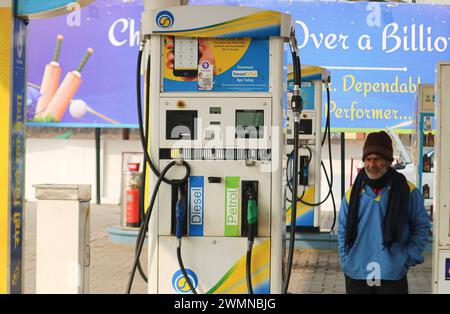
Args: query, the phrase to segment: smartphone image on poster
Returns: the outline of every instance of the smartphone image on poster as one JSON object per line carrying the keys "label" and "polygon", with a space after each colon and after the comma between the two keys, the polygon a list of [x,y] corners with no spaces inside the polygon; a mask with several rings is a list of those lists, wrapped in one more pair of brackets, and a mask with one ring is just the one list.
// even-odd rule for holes
{"label": "smartphone image on poster", "polygon": [[193,77],[197,76],[198,72],[199,53],[198,52],[198,38],[182,37],[174,37],[174,63],[173,72],[174,76],[185,77]]}

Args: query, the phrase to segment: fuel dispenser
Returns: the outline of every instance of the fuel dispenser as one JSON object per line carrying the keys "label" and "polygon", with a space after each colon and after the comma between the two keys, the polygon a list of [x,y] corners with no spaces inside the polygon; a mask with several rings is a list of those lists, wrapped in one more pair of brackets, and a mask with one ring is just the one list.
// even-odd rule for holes
{"label": "fuel dispenser", "polygon": [[[316,66],[304,66],[302,68],[302,90],[301,94],[303,101],[303,109],[300,115],[300,127],[298,136],[299,142],[300,170],[298,174],[299,189],[300,193],[296,216],[296,227],[297,231],[320,232],[320,205],[325,202],[328,196],[323,200],[320,199],[321,195],[321,172],[322,146],[327,135],[327,129],[322,133],[322,106],[323,90],[327,90],[330,82],[330,74],[327,69]],[[293,169],[292,164],[294,145],[294,126],[293,113],[291,108],[287,107],[285,134],[286,153],[287,158],[285,162],[285,174],[286,182],[284,194],[284,200],[286,211],[286,223],[288,228],[291,228],[292,194]],[[288,72],[288,91],[292,91],[293,79],[293,72]],[[330,191],[331,191],[330,182],[328,182]],[[328,173],[325,172],[328,180]]]}
{"label": "fuel dispenser", "polygon": [[436,150],[435,177],[434,206],[435,210],[433,214],[433,245],[432,268],[432,292],[442,294],[450,294],[450,192],[450,166],[450,144],[448,140],[450,133],[450,127],[448,122],[450,119],[450,109],[448,105],[450,101],[450,62],[442,62],[437,64],[436,91],[436,109],[437,126],[436,130],[437,140],[435,143]]}
{"label": "fuel dispenser", "polygon": [[[128,287],[129,293],[136,268],[142,273],[139,256],[148,229],[148,293],[285,293],[289,285],[289,275],[283,282],[282,273],[282,247],[286,228],[282,210],[282,157],[284,149],[282,138],[283,110],[283,54],[285,41],[289,40],[295,67],[294,93],[291,104],[294,111],[295,129],[299,129],[299,114],[301,110],[300,85],[300,61],[290,16],[279,12],[243,7],[217,6],[180,6],[147,11],[142,14],[141,35],[143,39],[138,60],[139,70],[144,62],[148,62],[145,83],[145,118],[140,117],[141,135],[147,162],[151,169],[148,173],[150,202],[138,237],[136,255]],[[141,100],[139,71],[137,79],[139,104]],[[293,159],[298,162],[298,150]],[[298,202],[295,191],[293,202]],[[149,127],[145,128],[145,121],[149,121]],[[299,185],[295,178],[294,189]]]}

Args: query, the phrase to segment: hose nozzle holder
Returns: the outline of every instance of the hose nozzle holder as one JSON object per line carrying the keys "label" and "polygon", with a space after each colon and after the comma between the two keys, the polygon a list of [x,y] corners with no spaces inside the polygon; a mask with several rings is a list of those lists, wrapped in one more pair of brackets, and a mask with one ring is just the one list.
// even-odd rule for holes
{"label": "hose nozzle holder", "polygon": [[241,236],[246,237],[253,240],[258,234],[258,181],[254,180],[243,180],[241,183],[242,188],[241,209],[242,209],[241,214],[242,223],[241,226]]}

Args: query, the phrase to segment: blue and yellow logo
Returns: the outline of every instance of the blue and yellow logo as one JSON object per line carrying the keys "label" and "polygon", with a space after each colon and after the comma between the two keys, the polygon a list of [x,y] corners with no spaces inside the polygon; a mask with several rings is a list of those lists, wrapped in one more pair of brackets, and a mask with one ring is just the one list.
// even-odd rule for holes
{"label": "blue and yellow logo", "polygon": [[174,21],[174,17],[172,13],[168,11],[161,11],[156,17],[156,22],[159,27],[165,29],[169,28],[173,25]]}
{"label": "blue and yellow logo", "polygon": [[[172,278],[172,285],[175,291],[179,293],[184,294],[192,293],[188,284],[181,270],[181,269],[176,272],[175,273]],[[196,274],[191,270],[186,268],[186,272],[195,290],[198,286],[198,278]]]}

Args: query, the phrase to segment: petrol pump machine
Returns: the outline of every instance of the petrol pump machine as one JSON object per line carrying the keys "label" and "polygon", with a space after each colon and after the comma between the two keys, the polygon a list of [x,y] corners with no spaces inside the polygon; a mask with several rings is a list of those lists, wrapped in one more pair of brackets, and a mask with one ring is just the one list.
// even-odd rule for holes
{"label": "petrol pump machine", "polygon": [[[138,252],[148,228],[148,293],[281,293],[286,282],[282,277],[282,246],[286,226],[282,211],[282,193],[283,55],[285,42],[290,39],[294,60],[298,59],[297,45],[293,36],[291,16],[282,13],[243,7],[219,6],[180,6],[144,12],[142,16],[141,33],[143,40],[138,63],[145,72],[145,104],[140,122],[143,145],[147,147],[146,159],[150,167],[147,178],[149,183],[146,218],[138,238]],[[293,106],[300,110],[299,87],[297,76]],[[141,266],[136,258],[133,271]]]}
{"label": "petrol pump machine", "polygon": [[[296,218],[296,227],[298,231],[316,232],[320,232],[320,205],[323,204],[331,193],[331,186],[332,180],[328,185],[328,193],[325,199],[321,200],[321,173],[322,147],[325,141],[329,124],[326,125],[325,132],[322,132],[322,102],[323,90],[328,90],[331,76],[330,72],[324,68],[316,66],[307,66],[303,65],[301,75],[303,107],[300,117],[299,143],[298,147],[299,153],[299,188],[300,194]],[[284,195],[285,208],[287,208],[286,219],[286,224],[288,228],[291,226],[292,190],[293,172],[292,174],[293,165],[292,161],[293,157],[294,141],[294,125],[293,112],[291,108],[287,106],[285,132],[285,156],[287,156],[285,173],[286,183]],[[292,90],[293,78],[292,72],[288,72],[288,91]],[[329,181],[325,167],[323,167],[327,180]],[[329,103],[329,96],[326,101]],[[329,170],[332,171],[331,164]]]}
{"label": "petrol pump machine", "polygon": [[448,139],[450,135],[450,127],[448,121],[450,121],[450,112],[448,104],[450,103],[450,62],[439,62],[436,67],[437,72],[436,79],[435,92],[436,98],[435,115],[437,119],[437,140],[435,144],[436,150],[435,175],[434,194],[436,197],[434,199],[433,228],[432,289],[432,293],[446,294],[450,294],[450,192],[450,143]]}

